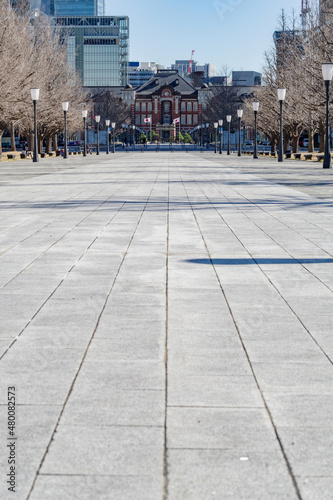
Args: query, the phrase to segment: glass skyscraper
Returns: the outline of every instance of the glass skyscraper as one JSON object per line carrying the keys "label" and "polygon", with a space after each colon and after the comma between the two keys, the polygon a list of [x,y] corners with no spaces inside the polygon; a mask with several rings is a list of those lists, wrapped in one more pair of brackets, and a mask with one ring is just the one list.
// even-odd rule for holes
{"label": "glass skyscraper", "polygon": [[128,55],[129,21],[129,17],[89,16],[57,16],[55,21],[65,40],[67,40],[68,60],[69,62],[79,75],[84,87],[99,87],[122,86],[126,85],[128,80]]}
{"label": "glass skyscraper", "polygon": [[41,11],[48,15],[55,16],[75,16],[79,15],[88,16],[104,16],[104,0],[31,0],[30,2],[33,9]]}
{"label": "glass skyscraper", "polygon": [[[104,0],[30,0],[32,11],[40,11],[52,16],[55,24],[67,46],[68,56],[68,61],[79,76],[84,87],[102,87],[125,86],[128,82],[129,17],[104,16]],[[14,6],[16,0],[11,0]]]}
{"label": "glass skyscraper", "polygon": [[[51,0],[51,15],[58,16],[102,16],[104,15],[104,0]],[[52,3],[53,5],[53,13],[52,10]]]}

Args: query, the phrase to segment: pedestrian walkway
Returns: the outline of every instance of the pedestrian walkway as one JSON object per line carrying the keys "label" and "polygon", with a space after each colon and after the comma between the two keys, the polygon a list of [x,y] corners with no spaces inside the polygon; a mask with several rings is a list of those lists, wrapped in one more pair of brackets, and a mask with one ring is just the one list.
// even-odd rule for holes
{"label": "pedestrian walkway", "polygon": [[[0,357],[1,499],[32,500],[327,500],[333,499],[333,202],[332,171],[315,164],[287,162],[280,166],[275,160],[230,157],[208,153],[133,153],[43,160],[38,164],[23,160],[18,166],[0,167]],[[7,459],[15,459],[13,470]]]}

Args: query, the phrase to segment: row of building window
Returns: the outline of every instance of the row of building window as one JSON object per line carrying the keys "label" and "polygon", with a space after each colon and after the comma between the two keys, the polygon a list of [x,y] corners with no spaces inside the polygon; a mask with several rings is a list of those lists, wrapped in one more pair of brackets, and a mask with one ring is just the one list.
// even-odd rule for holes
{"label": "row of building window", "polygon": [[[191,103],[193,102],[181,102],[180,108],[182,112],[188,111],[189,112],[197,112],[198,110],[198,104],[197,102]],[[147,112],[145,111],[151,112],[153,108],[153,103],[151,102],[145,103],[147,102],[136,102],[135,106],[135,110],[138,112],[142,111],[143,112]]]}
{"label": "row of building window", "polygon": [[116,39],[104,38],[93,38],[87,39],[87,37],[84,41],[84,45],[117,45],[117,41]]}

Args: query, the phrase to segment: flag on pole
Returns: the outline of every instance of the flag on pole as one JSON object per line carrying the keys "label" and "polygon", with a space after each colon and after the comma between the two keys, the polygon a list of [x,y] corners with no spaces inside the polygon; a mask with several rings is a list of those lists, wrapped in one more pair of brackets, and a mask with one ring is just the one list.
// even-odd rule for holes
{"label": "flag on pole", "polygon": [[173,120],[173,122],[174,124],[179,123],[180,123],[180,118],[177,118]]}
{"label": "flag on pole", "polygon": [[146,123],[151,123],[151,118],[145,118],[144,121]]}

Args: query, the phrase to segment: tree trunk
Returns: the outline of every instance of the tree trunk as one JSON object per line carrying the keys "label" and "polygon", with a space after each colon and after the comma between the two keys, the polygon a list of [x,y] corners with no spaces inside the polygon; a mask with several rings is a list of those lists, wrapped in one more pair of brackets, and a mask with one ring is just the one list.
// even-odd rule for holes
{"label": "tree trunk", "polygon": [[325,127],[323,123],[321,122],[320,121],[319,128],[319,152],[322,153],[324,152],[325,148]]}
{"label": "tree trunk", "polygon": [[314,131],[312,127],[308,127],[308,135],[309,141],[308,152],[310,153],[314,153]]}
{"label": "tree trunk", "polygon": [[46,153],[50,153],[52,150],[52,139],[50,135],[46,135],[45,137],[46,145],[45,151]]}
{"label": "tree trunk", "polygon": [[299,151],[299,138],[300,136],[299,135],[295,136],[294,134],[293,139],[293,153],[298,153]]}
{"label": "tree trunk", "polygon": [[290,143],[293,135],[284,133],[284,141],[283,145],[284,149],[284,153],[286,153],[290,148]]}
{"label": "tree trunk", "polygon": [[268,135],[271,145],[271,153],[275,153],[276,152],[277,136],[274,134],[273,134],[270,136]]}
{"label": "tree trunk", "polygon": [[0,129],[0,155],[2,155],[2,138],[4,131],[5,130]]}
{"label": "tree trunk", "polygon": [[28,147],[28,151],[33,151],[34,145],[33,147],[34,141],[34,133],[31,133],[27,134],[27,141]]}
{"label": "tree trunk", "polygon": [[58,148],[58,137],[56,133],[53,137],[53,149],[55,152]]}
{"label": "tree trunk", "polygon": [[43,139],[40,137],[38,137],[38,149],[39,155],[42,151],[43,153]]}
{"label": "tree trunk", "polygon": [[11,122],[10,128],[11,140],[11,149],[12,151],[16,151],[15,136],[15,131],[14,122]]}

